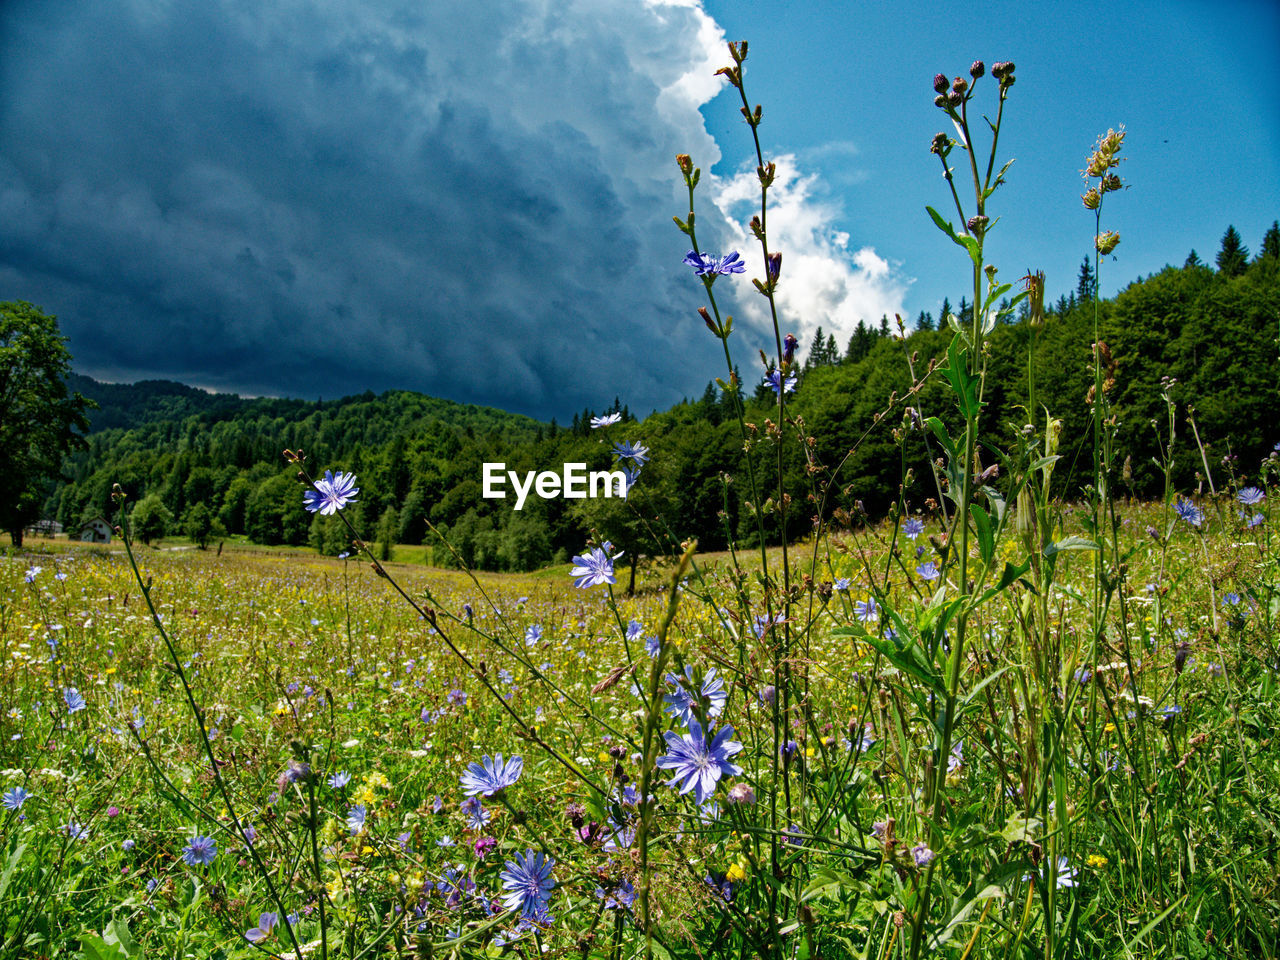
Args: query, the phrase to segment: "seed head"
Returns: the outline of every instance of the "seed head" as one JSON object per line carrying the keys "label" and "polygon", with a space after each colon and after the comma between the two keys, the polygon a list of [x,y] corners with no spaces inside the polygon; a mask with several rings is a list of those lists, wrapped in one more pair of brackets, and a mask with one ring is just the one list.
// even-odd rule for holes
{"label": "seed head", "polygon": [[1125,135],[1124,127],[1117,130],[1110,129],[1103,135],[1099,137],[1087,162],[1086,172],[1087,176],[1102,178],[1106,176],[1108,172],[1120,163],[1118,155],[1122,148]]}
{"label": "seed head", "polygon": [[1100,254],[1105,255],[1109,254],[1113,251],[1120,241],[1120,235],[1114,231],[1105,231],[1096,237],[1095,244],[1097,250]]}
{"label": "seed head", "polygon": [[1090,210],[1097,210],[1101,202],[1101,195],[1099,191],[1096,187],[1091,187],[1081,198],[1084,206]]}

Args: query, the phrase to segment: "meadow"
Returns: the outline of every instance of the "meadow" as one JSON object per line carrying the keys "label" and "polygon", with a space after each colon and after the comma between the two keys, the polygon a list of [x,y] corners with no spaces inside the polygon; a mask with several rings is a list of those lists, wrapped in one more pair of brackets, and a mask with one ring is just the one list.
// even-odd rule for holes
{"label": "meadow", "polygon": [[[968,312],[944,318],[951,339],[943,359],[911,368],[912,388],[886,396],[874,423],[902,465],[884,517],[870,517],[842,471],[789,406],[799,366],[774,294],[787,275],[766,231],[771,180],[745,83],[746,44],[732,44],[722,77],[738,91],[759,164],[761,211],[751,224],[766,268],[754,287],[770,302],[777,348],[758,374],[776,404],[766,418],[746,417],[732,334],[715,292],[745,270],[738,254],[701,248],[692,211],[701,173],[688,155],[676,159],[690,211],[677,219],[701,326],[724,345],[722,392],[742,442],[741,468],[717,481],[739,492],[749,531],[725,521],[728,551],[704,555],[676,529],[647,540],[680,544],[625,591],[632,547],[593,528],[573,562],[522,575],[473,574],[394,562],[395,548],[364,542],[344,509],[370,495],[344,467],[287,450],[296,501],[328,523],[347,549],[336,559],[292,551],[154,550],[133,542],[129,495],[113,490],[117,542],[103,549],[32,540],[0,561],[0,955],[55,957],[301,957],[861,958],[1280,957],[1279,553],[1275,533],[1280,447],[1253,462],[1209,455],[1198,431],[1173,381],[1161,384],[1154,463],[1164,496],[1138,503],[1119,494],[1132,467],[1120,442],[1116,358],[1097,334],[1075,352],[1088,415],[1074,436],[1037,395],[1033,362],[1045,324],[1043,276],[1029,272],[1016,292],[983,255],[1004,170],[996,155],[1015,65],[973,63],[966,78],[935,77],[935,106],[956,130],[933,139],[956,216],[929,211],[974,282]],[[986,340],[1026,302],[1026,401],[1013,428],[983,418],[994,380]],[[1087,152],[1083,224],[1095,247],[1094,277],[1121,238],[1103,227],[1104,198],[1118,193],[1123,131],[1110,130]],[[616,410],[589,423],[628,478],[632,531],[662,522],[644,510],[647,449]],[[987,97],[988,123],[980,146],[969,123],[975,90]],[[1084,486],[1063,484],[1068,449],[1089,474]],[[807,466],[798,484],[783,465],[799,450]],[[1174,482],[1188,461],[1198,464],[1194,489]]]}
{"label": "meadow", "polygon": [[[431,603],[460,647],[560,759],[549,759],[368,563],[265,553],[141,550],[140,564],[198,702],[222,779],[305,943],[315,940],[323,898],[339,955],[423,952],[424,937],[478,955],[538,955],[613,955],[639,877],[627,845],[628,808],[611,810],[589,782],[621,799],[635,779],[644,712],[628,677],[601,691],[620,666],[647,661],[642,640],[658,631],[669,599],[655,571],[633,599],[575,588],[566,568],[470,580],[457,572],[388,565],[407,593]],[[959,897],[938,913],[940,939],[959,955],[1017,955],[1039,937],[1045,898],[1057,896],[1064,934],[1098,955],[1275,955],[1277,786],[1275,597],[1263,604],[1254,585],[1274,561],[1263,526],[1242,537],[1224,503],[1223,519],[1201,530],[1176,520],[1166,543],[1144,532],[1170,523],[1160,506],[1127,507],[1120,525],[1132,538],[1130,648],[1075,668],[1069,702],[1048,703],[1069,727],[1067,779],[1050,803],[1066,803],[1071,841],[1056,844],[1037,811],[1036,752],[1024,669],[1034,652],[1016,641],[1017,603],[1002,603],[972,625],[985,640],[973,672],[966,733],[947,756],[945,779],[958,826],[943,843],[934,839],[917,800],[934,761],[919,664],[890,661],[848,627],[868,621],[861,566],[884,564],[891,530],[876,528],[812,544],[803,562],[804,650],[792,663],[810,687],[803,723],[795,724],[779,774],[791,786],[795,818],[782,838],[809,873],[788,940],[813,939],[813,956],[894,955],[893,935],[923,874],[921,844],[945,865]],[[0,903],[8,956],[256,956],[245,934],[275,908],[220,797],[168,653],[123,551],[54,546],[3,563],[4,717],[5,860]],[[768,883],[767,840],[753,811],[771,780],[768,678],[739,651],[764,644],[757,623],[714,603],[733,594],[734,566],[723,556],[695,561],[666,636],[755,760],[703,805],[657,783],[654,908],[672,955],[714,955],[738,905]],[[550,917],[519,932],[520,916],[498,912],[503,864],[529,848],[556,860]],[[525,758],[523,773],[500,797],[468,817],[460,777],[470,763],[498,754]],[[1059,580],[1064,624],[1083,611],[1091,564],[1084,552]],[[187,863],[192,837],[212,837],[216,852],[209,863]],[[321,847],[319,879],[309,872],[311,829]],[[734,801],[729,784],[752,786],[756,802]],[[311,766],[311,778],[287,782],[299,761]],[[278,929],[261,946],[287,953]]]}

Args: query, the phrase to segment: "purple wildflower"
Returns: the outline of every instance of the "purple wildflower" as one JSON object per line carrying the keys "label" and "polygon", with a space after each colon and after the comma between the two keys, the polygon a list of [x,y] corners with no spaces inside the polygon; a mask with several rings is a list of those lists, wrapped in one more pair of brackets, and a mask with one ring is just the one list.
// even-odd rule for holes
{"label": "purple wildflower", "polygon": [[1238,502],[1245,506],[1254,506],[1264,501],[1265,497],[1264,491],[1257,487],[1250,486],[1240,490],[1237,496]]}
{"label": "purple wildflower", "polygon": [[331,515],[342,509],[350,502],[354,501],[359,489],[354,486],[355,478],[354,474],[341,472],[336,475],[326,469],[324,477],[314,482],[314,489],[304,490],[304,506],[310,512],[318,512],[322,515]]}
{"label": "purple wildflower", "polygon": [[495,796],[518,780],[523,770],[523,758],[515,756],[504,762],[502,754],[498,753],[495,758],[484,756],[481,763],[472,762],[460,777],[460,782],[467,796]]}
{"label": "purple wildflower", "polygon": [[738,252],[734,251],[720,258],[690,250],[683,261],[684,264],[693,267],[697,276],[712,277],[720,275],[745,273],[745,264],[741,260]]}
{"label": "purple wildflower", "polygon": [[705,803],[714,792],[721,775],[738,775],[743,771],[729,759],[743,749],[743,744],[730,740],[734,735],[733,727],[729,725],[723,727],[708,740],[700,723],[691,717],[688,734],[679,735],[671,731],[664,734],[669,752],[657,760],[657,767],[671,770],[675,773],[669,785],[685,794],[693,790],[698,803]]}
{"label": "purple wildflower", "polygon": [[217,855],[217,848],[215,839],[207,836],[194,835],[182,852],[182,859],[190,866],[206,866],[213,863]]}
{"label": "purple wildflower", "polygon": [[1193,526],[1199,527],[1202,523],[1203,517],[1201,510],[1190,501],[1179,498],[1174,505],[1174,509],[1179,518],[1187,522]]}
{"label": "purple wildflower", "polygon": [[769,387],[778,395],[784,392],[793,392],[798,379],[793,375],[786,375],[785,380],[780,370],[775,369],[768,372],[763,379],[762,384]]}
{"label": "purple wildflower", "polygon": [[575,587],[583,589],[603,584],[616,584],[612,560],[602,548],[597,547],[591,549],[587,554],[573,557],[572,560],[575,565],[569,573],[575,579]]}
{"label": "purple wildflower", "polygon": [[535,852],[530,849],[523,854],[517,853],[512,861],[508,861],[500,875],[505,892],[502,896],[504,908],[519,909],[524,917],[534,916],[545,909],[556,882],[550,874],[556,862],[540,852]]}
{"label": "purple wildflower", "polygon": [[244,937],[252,943],[260,943],[266,940],[271,934],[279,919],[278,913],[273,912],[264,912],[259,915],[257,926],[244,932]]}

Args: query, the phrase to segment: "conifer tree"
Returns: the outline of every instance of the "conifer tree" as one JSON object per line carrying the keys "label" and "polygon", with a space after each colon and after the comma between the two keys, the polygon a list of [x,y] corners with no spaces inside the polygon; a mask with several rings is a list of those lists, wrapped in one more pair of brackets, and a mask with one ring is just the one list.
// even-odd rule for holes
{"label": "conifer tree", "polygon": [[1258,260],[1280,260],[1280,221],[1274,221],[1264,236]]}
{"label": "conifer tree", "polygon": [[1223,236],[1220,249],[1216,259],[1218,270],[1221,275],[1228,277],[1238,276],[1244,273],[1248,260],[1249,250],[1243,245],[1240,235],[1233,226],[1229,226]]}

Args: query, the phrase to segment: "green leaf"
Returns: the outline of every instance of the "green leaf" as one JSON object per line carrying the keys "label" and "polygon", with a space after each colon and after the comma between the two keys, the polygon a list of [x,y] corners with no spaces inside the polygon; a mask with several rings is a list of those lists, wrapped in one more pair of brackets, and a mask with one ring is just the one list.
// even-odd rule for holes
{"label": "green leaf", "polygon": [[27,843],[18,843],[11,851],[5,865],[3,874],[0,874],[0,899],[4,896],[11,881],[14,872],[22,858],[27,847]]}
{"label": "green leaf", "polygon": [[1009,666],[1005,666],[983,678],[962,700],[962,705],[966,706],[975,699],[981,690],[1011,668]]}
{"label": "green leaf", "polygon": [[957,235],[951,223],[947,221],[932,207],[926,207],[928,213],[937,227],[958,245],[966,249],[974,263],[978,263],[980,256],[980,248],[976,239],[966,235]]}
{"label": "green leaf", "polygon": [[989,885],[961,907],[953,914],[945,927],[932,942],[932,946],[937,947],[946,943],[954,934],[957,928],[965,921],[976,906],[984,900],[995,898],[1002,898],[1006,896],[1004,889],[996,885]]}
{"label": "green leaf", "polygon": [[978,379],[969,373],[959,338],[953,338],[948,348],[947,357],[947,365],[940,370],[951,386],[958,399],[958,404],[962,414],[967,420],[977,415],[979,405],[977,397]]}
{"label": "green leaf", "polygon": [[1060,552],[1071,550],[1099,550],[1098,543],[1077,535],[1072,535],[1044,547],[1043,552],[1044,557],[1049,558]]}
{"label": "green leaf", "polygon": [[928,417],[924,422],[935,435],[948,454],[955,457],[955,447],[946,430],[945,426],[939,418],[935,417]]}
{"label": "green leaf", "polygon": [[989,567],[994,556],[995,548],[994,533],[989,515],[982,507],[976,504],[971,504],[971,511],[975,524],[980,554],[985,565]]}
{"label": "green leaf", "polygon": [[[900,633],[892,638],[873,636],[858,626],[834,630],[831,635],[854,637],[869,644],[895,666],[940,693],[946,693],[940,674],[936,671],[920,645],[911,638],[904,639]],[[905,626],[900,619],[900,625]]]}
{"label": "green leaf", "polygon": [[1026,574],[1030,568],[1032,562],[1028,559],[1022,563],[1016,566],[1010,563],[1006,562],[1000,579],[997,584],[987,589],[982,595],[977,605],[985,603],[993,597],[1007,588]]}

